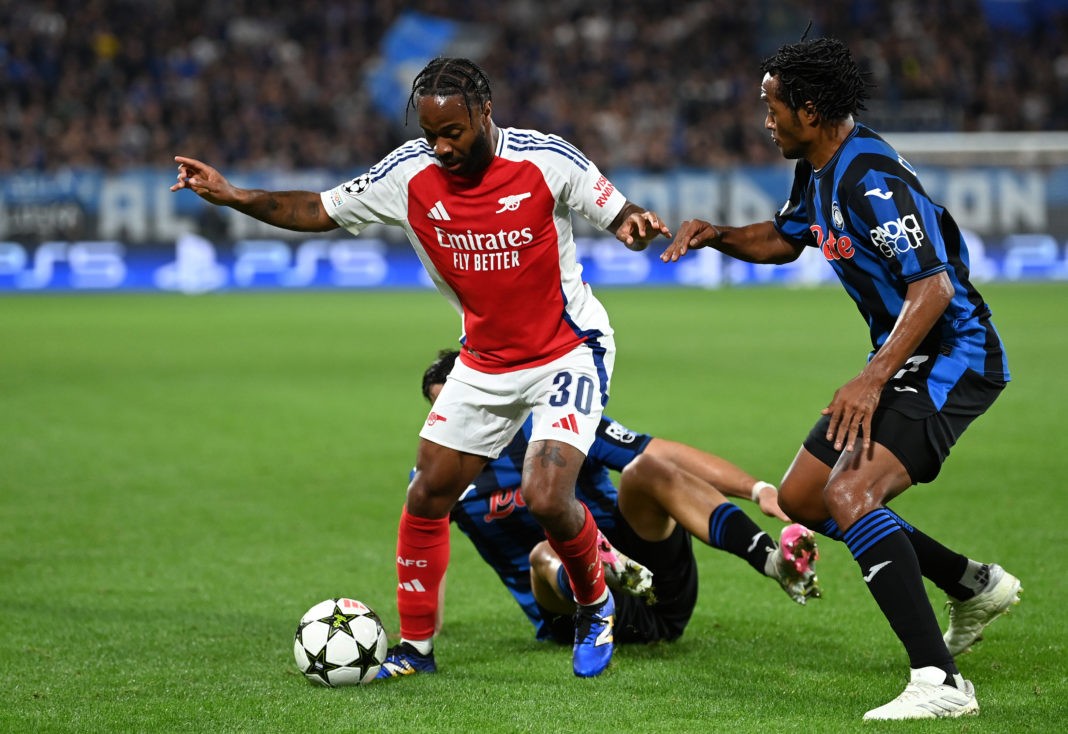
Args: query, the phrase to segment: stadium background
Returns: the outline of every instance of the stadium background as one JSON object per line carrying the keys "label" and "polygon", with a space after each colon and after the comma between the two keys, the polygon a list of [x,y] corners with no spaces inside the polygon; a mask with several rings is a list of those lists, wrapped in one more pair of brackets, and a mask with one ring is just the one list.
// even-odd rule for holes
{"label": "stadium background", "polygon": [[[1043,732],[1068,730],[1068,588],[1060,561],[1068,540],[1063,363],[1068,362],[1068,284],[1064,283],[1067,38],[1064,2],[947,0],[788,2],[467,2],[0,0],[0,689],[0,731],[23,732],[767,732],[856,732],[860,713],[900,691],[905,660],[843,546],[827,543],[819,565],[826,598],[802,609],[728,555],[697,547],[702,596],[682,644],[621,649],[610,672],[593,682],[573,678],[568,651],[537,644],[521,613],[468,543],[454,538],[438,676],[342,692],[309,688],[292,663],[295,620],[315,601],[345,593],[369,602],[395,632],[395,524],[425,407],[417,377],[437,349],[456,342],[457,317],[435,292],[390,287],[422,283],[407,246],[390,231],[310,241],[204,205],[189,192],[169,193],[175,152],[197,154],[255,186],[324,188],[357,175],[403,137],[403,98],[424,53],[459,52],[479,56],[494,80],[498,123],[552,129],[582,145],[629,195],[677,220],[689,212],[747,221],[778,208],[790,171],[760,130],[756,59],[807,26],[847,38],[880,82],[865,119],[912,150],[927,183],[970,230],[975,270],[1010,348],[1014,382],[990,414],[970,429],[937,482],[896,499],[894,507],[952,546],[1003,564],[1025,582],[1024,603],[960,664],[979,692],[983,714],[965,723],[915,722],[909,732]],[[731,265],[708,253],[666,270],[584,230],[580,252],[618,333],[611,413],[633,428],[704,447],[774,481],[832,390],[854,375],[864,357],[865,329],[841,287],[715,287],[745,283],[822,282],[830,273],[820,260],[771,271]],[[779,524],[741,505],[769,533]]]}
{"label": "stadium background", "polygon": [[[404,113],[411,77],[427,58],[443,52],[480,59],[493,80],[497,124],[555,131],[582,147],[632,199],[657,209],[671,223],[695,215],[737,223],[766,217],[779,206],[791,172],[763,131],[756,76],[758,59],[813,26],[812,34],[836,35],[848,41],[878,84],[863,120],[882,132],[917,165],[931,194],[952,210],[971,241],[976,280],[1068,278],[1068,3],[1063,0],[958,0],[942,3],[835,0],[828,2],[552,2],[281,2],[97,1],[0,2],[0,292],[131,289],[200,292],[220,289],[426,287],[418,262],[393,229],[371,230],[357,240],[341,231],[323,239],[296,236],[208,206],[187,193],[170,194],[175,153],[210,161],[242,185],[323,190],[359,174],[418,128]],[[717,285],[768,282],[817,283],[832,276],[816,256],[788,268],[766,269],[728,262],[708,251],[678,267],[660,266],[653,252],[635,257],[580,224],[580,253],[588,279],[596,285]]]}

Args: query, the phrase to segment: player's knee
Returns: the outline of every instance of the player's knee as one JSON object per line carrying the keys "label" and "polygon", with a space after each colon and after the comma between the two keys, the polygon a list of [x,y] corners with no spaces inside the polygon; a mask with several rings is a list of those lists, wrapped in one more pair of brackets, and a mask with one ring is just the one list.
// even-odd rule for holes
{"label": "player's knee", "polygon": [[553,564],[556,559],[556,555],[547,541],[539,541],[530,552],[528,557],[530,562],[532,573],[536,574],[542,578],[546,578],[546,570]]}
{"label": "player's knee", "polygon": [[780,508],[792,519],[796,519],[797,515],[803,511],[803,505],[796,493],[788,493],[784,488],[780,488],[778,498]]}
{"label": "player's knee", "polygon": [[573,485],[567,491],[547,483],[536,485],[524,484],[521,490],[524,503],[533,516],[546,528],[546,523],[552,524],[571,511],[571,506],[575,501]]}
{"label": "player's knee", "polygon": [[409,513],[421,517],[434,519],[444,517],[448,515],[462,491],[463,485],[456,482],[442,481],[432,481],[429,475],[425,472],[417,471],[409,485],[406,497],[406,505]]}
{"label": "player's knee", "polygon": [[620,475],[620,488],[629,492],[639,492],[647,494],[654,492],[656,488],[662,486],[671,481],[673,465],[666,461],[646,453],[641,453],[625,466]]}
{"label": "player's knee", "polygon": [[842,529],[849,528],[857,520],[883,504],[883,493],[877,485],[865,482],[860,482],[855,479],[832,478],[827,484],[823,493],[824,502],[830,515]]}
{"label": "player's knee", "polygon": [[535,595],[541,603],[545,604],[544,598],[548,591],[556,589],[558,570],[561,564],[559,557],[552,548],[548,541],[541,541],[533,548],[529,554],[531,582],[535,591]]}
{"label": "player's knee", "polygon": [[778,503],[783,512],[794,521],[806,524],[811,524],[827,519],[828,509],[824,502],[820,487],[803,487],[785,480],[779,488]]}

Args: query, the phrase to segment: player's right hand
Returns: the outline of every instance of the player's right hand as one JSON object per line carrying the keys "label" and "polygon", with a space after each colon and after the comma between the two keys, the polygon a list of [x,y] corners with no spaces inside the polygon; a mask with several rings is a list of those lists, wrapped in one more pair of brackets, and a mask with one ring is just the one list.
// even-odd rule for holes
{"label": "player's right hand", "polygon": [[196,159],[182,156],[175,156],[174,160],[178,163],[177,182],[169,188],[173,192],[185,188],[189,189],[210,203],[218,205],[226,205],[235,200],[235,189],[224,176],[212,167]]}
{"label": "player's right hand", "polygon": [[776,518],[784,522],[788,523],[792,522],[788,515],[781,508],[778,501],[778,491],[775,486],[765,483],[757,495],[756,500],[762,513],[770,517]]}
{"label": "player's right hand", "polygon": [[670,230],[654,211],[642,210],[635,207],[636,211],[632,211],[623,221],[616,232],[616,238],[622,242],[630,249],[634,251],[640,251],[645,249],[650,241],[661,235],[667,237],[671,236]]}
{"label": "player's right hand", "polygon": [[681,224],[677,233],[671,244],[667,247],[660,257],[663,262],[674,262],[684,255],[691,249],[697,249],[708,246],[714,246],[721,234],[715,226],[704,220],[695,219],[685,221]]}
{"label": "player's right hand", "polygon": [[864,451],[869,452],[871,447],[872,420],[879,403],[884,382],[873,377],[867,370],[862,372],[837,390],[828,406],[822,410],[820,414],[831,416],[825,440],[832,441],[836,451],[852,452],[859,440]]}

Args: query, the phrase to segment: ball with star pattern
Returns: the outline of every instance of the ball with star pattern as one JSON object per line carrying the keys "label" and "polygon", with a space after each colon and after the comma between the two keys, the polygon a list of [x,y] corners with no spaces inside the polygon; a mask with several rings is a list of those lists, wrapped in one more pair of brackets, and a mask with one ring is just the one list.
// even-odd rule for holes
{"label": "ball with star pattern", "polygon": [[380,619],[374,611],[361,601],[342,597],[325,600],[311,607],[302,617],[297,628],[294,641],[294,655],[297,666],[308,680],[316,684],[332,687],[366,684],[374,679],[386,657],[387,637]]}

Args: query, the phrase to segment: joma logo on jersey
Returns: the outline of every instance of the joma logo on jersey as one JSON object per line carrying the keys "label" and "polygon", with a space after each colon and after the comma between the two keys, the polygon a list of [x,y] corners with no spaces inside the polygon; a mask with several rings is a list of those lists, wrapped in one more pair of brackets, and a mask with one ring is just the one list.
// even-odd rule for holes
{"label": "joma logo on jersey", "polygon": [[873,245],[878,248],[885,257],[890,258],[921,246],[925,238],[925,234],[915,214],[910,214],[904,217],[886,222],[875,228],[870,230],[870,235]]}
{"label": "joma logo on jersey", "polygon": [[815,237],[817,245],[821,250],[825,258],[829,261],[834,261],[844,259],[850,259],[854,256],[855,250],[851,238],[847,235],[837,236],[832,232],[824,232],[823,228],[818,225],[811,225],[809,229]]}
{"label": "joma logo on jersey", "polygon": [[615,187],[603,174],[594,185],[595,191],[601,192],[595,202],[598,207],[604,207],[609,198],[615,192]]}
{"label": "joma logo on jersey", "polygon": [[469,229],[462,233],[451,233],[435,225],[436,240],[440,247],[451,249],[469,251],[489,251],[502,250],[509,247],[516,248],[534,241],[531,227],[526,227],[521,230],[500,230],[496,233],[488,232],[474,232]]}

